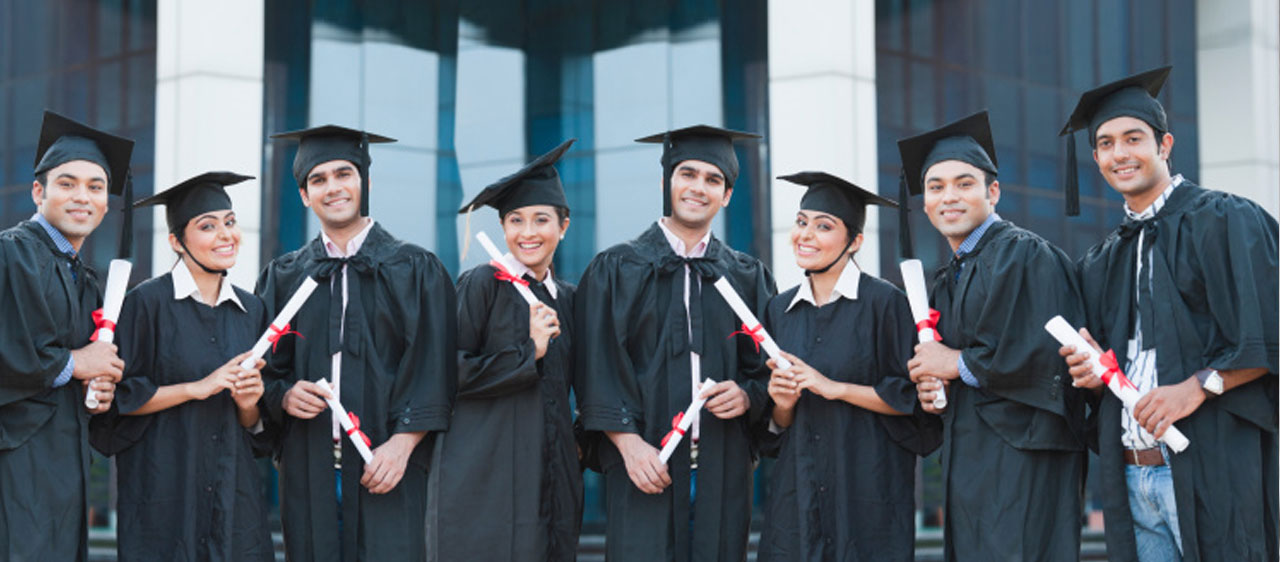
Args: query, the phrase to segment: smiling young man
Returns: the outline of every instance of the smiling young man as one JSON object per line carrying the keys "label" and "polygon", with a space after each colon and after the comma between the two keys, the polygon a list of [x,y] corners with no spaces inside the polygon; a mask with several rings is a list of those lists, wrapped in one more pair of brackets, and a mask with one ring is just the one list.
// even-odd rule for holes
{"label": "smiling young man", "polygon": [[[30,219],[0,233],[0,335],[0,560],[84,560],[87,556],[86,484],[90,459],[87,437],[89,415],[108,410],[124,366],[114,344],[90,341],[95,326],[90,314],[101,305],[101,291],[95,272],[81,261],[80,251],[87,237],[100,225],[108,209],[109,193],[121,193],[126,182],[133,142],[91,128],[51,112],[46,112],[37,148],[31,195],[38,209]],[[86,389],[96,393],[100,406],[89,412],[83,406]]]}
{"label": "smiling young man", "polygon": [[1000,218],[994,210],[1000,198],[995,151],[985,110],[931,132],[899,141],[905,179],[912,194],[923,192],[925,213],[953,250],[951,262],[937,271],[931,285],[930,304],[941,313],[937,328],[943,341],[918,344],[908,367],[923,407],[932,412],[935,393],[944,385],[950,399],[943,416],[944,534],[946,560],[1078,560],[1085,457],[1079,434],[1083,411],[1083,397],[1066,385],[1070,382],[1052,339],[1043,329],[1044,322],[1058,313],[1077,322],[1083,314],[1072,262],[1062,252],[1037,235]]}
{"label": "smiling young man", "polygon": [[[300,141],[292,170],[303,202],[319,219],[322,233],[302,248],[274,259],[263,271],[256,288],[273,317],[308,275],[321,283],[291,324],[303,336],[282,338],[263,375],[267,382],[262,405],[268,420],[281,432],[278,449],[285,546],[290,560],[419,560],[425,558],[426,469],[431,448],[425,436],[448,428],[457,381],[455,292],[450,276],[434,253],[396,239],[368,216],[370,159],[367,144],[393,141],[378,135],[331,125],[273,136]],[[338,401],[361,420],[360,428],[372,443],[373,461],[365,464],[323,399],[329,392],[315,382],[322,378],[333,384]]]}
{"label": "smiling young man", "polygon": [[[749,338],[725,339],[741,325],[711,284],[723,274],[759,315],[776,289],[770,273],[759,260],[727,247],[711,234],[711,220],[730,200],[739,169],[732,141],[759,136],[699,125],[638,140],[662,143],[664,215],[636,239],[610,248],[597,255],[582,276],[575,299],[576,328],[579,334],[575,388],[585,429],[603,432],[598,461],[604,473],[607,502],[606,556],[611,560],[740,560],[746,557],[754,452],[747,428],[764,419],[768,371]],[[718,383],[706,394],[710,397],[667,464],[658,461],[659,446],[672,427],[672,417],[686,409],[703,379]]]}
{"label": "smiling young man", "polygon": [[[1092,389],[1098,407],[1097,437],[1109,559],[1120,560],[1277,560],[1277,417],[1277,221],[1255,203],[1230,194],[1204,189],[1171,172],[1169,162],[1174,143],[1163,108],[1156,99],[1172,68],[1164,66],[1084,92],[1063,133],[1087,129],[1098,169],[1108,184],[1125,198],[1125,222],[1084,256],[1079,265],[1087,307],[1088,329],[1103,347],[1114,349],[1119,366],[1144,396],[1129,413],[1088,369],[1083,356],[1064,348],[1076,385]],[[1174,423],[1191,444],[1176,455],[1158,440]]]}

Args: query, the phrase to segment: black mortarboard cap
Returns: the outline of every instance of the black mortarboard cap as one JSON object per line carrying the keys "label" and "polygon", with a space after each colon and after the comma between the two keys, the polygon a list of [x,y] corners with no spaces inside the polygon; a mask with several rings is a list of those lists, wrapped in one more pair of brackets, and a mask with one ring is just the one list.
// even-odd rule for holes
{"label": "black mortarboard cap", "polygon": [[231,200],[225,190],[226,186],[233,185],[253,178],[254,177],[223,171],[204,173],[186,180],[178,184],[135,203],[135,207],[162,205],[166,206],[166,220],[170,232],[177,234],[184,228],[191,219],[212,211],[228,210],[232,208]]}
{"label": "black mortarboard cap", "polygon": [[991,176],[998,175],[997,159],[987,111],[982,110],[937,129],[897,141],[903,168],[900,177],[899,202],[903,211],[900,220],[900,249],[904,257],[914,257],[910,235],[908,210],[909,196],[923,193],[924,175],[932,166],[942,161],[957,160],[975,166]]}
{"label": "black mortarboard cap", "polygon": [[865,222],[865,206],[871,204],[899,208],[898,203],[867,190],[839,177],[821,171],[807,171],[777,177],[779,179],[808,187],[800,202],[800,208],[828,213],[840,219],[850,231],[851,235],[862,232]]}
{"label": "black mortarboard cap", "polygon": [[1133,75],[1092,89],[1082,95],[1059,136],[1067,136],[1066,157],[1063,183],[1066,194],[1066,214],[1073,217],[1079,215],[1079,198],[1075,131],[1084,129],[1088,130],[1088,141],[1091,147],[1096,144],[1096,132],[1099,126],[1109,120],[1123,116],[1137,118],[1147,123],[1158,134],[1169,131],[1166,113],[1163,107],[1156,98],[1163,87],[1173,66],[1165,66]]}
{"label": "black mortarboard cap", "polygon": [[549,205],[569,209],[559,175],[554,165],[577,139],[569,139],[550,151],[540,156],[516,172],[500,179],[485,188],[474,197],[472,201],[458,210],[459,214],[466,213],[477,207],[488,205],[498,210],[500,218],[512,210],[531,205]]}
{"label": "black mortarboard cap", "polygon": [[107,175],[109,193],[124,197],[122,230],[118,254],[122,259],[131,255],[132,243],[132,180],[130,172],[130,163],[134,141],[104,132],[51,111],[45,110],[35,156],[33,174],[37,176],[67,162],[81,160],[92,162],[102,167]]}
{"label": "black mortarboard cap", "polygon": [[324,125],[307,129],[274,134],[270,138],[297,140],[299,144],[292,169],[295,180],[300,188],[305,188],[307,176],[315,166],[333,160],[346,160],[352,162],[357,168],[361,176],[361,193],[360,212],[361,216],[369,216],[369,169],[371,162],[368,147],[369,143],[395,143],[395,139],[359,130],[333,125]]}
{"label": "black mortarboard cap", "polygon": [[725,176],[726,188],[732,188],[739,174],[739,164],[733,145],[735,140],[760,139],[761,135],[703,125],[697,125],[635,139],[638,143],[663,143],[663,151],[661,159],[664,177],[663,181],[664,189],[663,216],[671,216],[670,181],[676,165],[687,160],[697,160],[707,162],[718,167]]}

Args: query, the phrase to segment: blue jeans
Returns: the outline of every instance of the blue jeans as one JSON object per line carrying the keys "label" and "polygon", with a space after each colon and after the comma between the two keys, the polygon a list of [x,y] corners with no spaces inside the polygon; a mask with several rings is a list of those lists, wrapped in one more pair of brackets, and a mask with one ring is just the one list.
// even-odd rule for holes
{"label": "blue jeans", "polygon": [[1129,465],[1125,466],[1130,509],[1134,527],[1137,554],[1140,561],[1176,561],[1181,559],[1181,541],[1177,510],[1170,467],[1166,464],[1162,466],[1141,466]]}

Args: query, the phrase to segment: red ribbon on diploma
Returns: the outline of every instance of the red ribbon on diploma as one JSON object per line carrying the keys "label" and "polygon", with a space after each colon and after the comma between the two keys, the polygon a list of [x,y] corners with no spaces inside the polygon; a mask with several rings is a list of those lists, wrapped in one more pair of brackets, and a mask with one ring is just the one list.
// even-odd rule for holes
{"label": "red ribbon on diploma", "polygon": [[760,350],[760,345],[764,340],[764,335],[761,333],[762,329],[762,325],[758,325],[754,328],[749,328],[744,322],[742,325],[742,329],[732,332],[726,339],[731,338],[739,334],[745,335],[751,338],[755,347],[755,350],[758,354]]}
{"label": "red ribbon on diploma", "polygon": [[927,329],[931,329],[933,332],[935,341],[942,341],[942,338],[935,327],[940,318],[940,313],[938,310],[930,308],[928,318],[927,318],[916,323],[917,332]]}
{"label": "red ribbon on diploma", "polygon": [[529,285],[528,281],[511,274],[502,263],[496,260],[492,260],[488,263],[497,270],[494,275],[495,278],[502,281],[508,281],[512,283],[527,286]]}
{"label": "red ribbon on diploma", "polygon": [[91,342],[96,342],[98,339],[99,330],[106,328],[115,331],[116,327],[116,323],[109,320],[104,317],[103,309],[100,308],[93,311],[91,315],[95,326],[94,331],[90,339]]}
{"label": "red ribbon on diploma", "polygon": [[283,328],[278,327],[273,324],[268,327],[272,334],[268,336],[268,340],[272,345],[273,354],[276,351],[277,345],[281,337],[289,334],[293,334],[305,339],[303,335],[296,331],[291,330],[290,324],[286,324]]}
{"label": "red ribbon on diploma", "polygon": [[348,436],[357,435],[363,440],[366,445],[371,447],[371,440],[364,432],[360,430],[360,420],[354,412],[347,412],[352,423],[352,428],[346,431]]}
{"label": "red ribbon on diploma", "polygon": [[673,417],[672,424],[672,430],[667,433],[662,439],[660,444],[664,447],[673,435],[678,434],[682,436],[685,434],[685,431],[679,427],[683,417],[683,412],[679,412]]}
{"label": "red ribbon on diploma", "polygon": [[1099,362],[1108,369],[1101,377],[1104,383],[1109,385],[1110,381],[1113,377],[1119,377],[1119,382],[1122,387],[1128,387],[1137,390],[1136,386],[1125,376],[1118,366],[1118,362],[1113,350],[1109,350],[1099,356]]}

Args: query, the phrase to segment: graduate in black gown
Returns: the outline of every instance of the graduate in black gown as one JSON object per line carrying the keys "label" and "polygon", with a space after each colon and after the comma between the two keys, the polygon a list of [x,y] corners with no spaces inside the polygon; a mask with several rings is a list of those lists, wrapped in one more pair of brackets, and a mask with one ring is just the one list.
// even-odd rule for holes
{"label": "graduate in black gown", "polygon": [[924,193],[924,209],[935,228],[946,238],[955,256],[935,273],[930,288],[930,305],[941,313],[937,329],[943,341],[918,344],[908,367],[926,410],[935,411],[932,402],[940,384],[946,385],[950,401],[943,411],[944,536],[946,560],[1079,560],[1085,458],[1082,437],[1084,394],[1069,386],[1071,380],[1057,352],[1059,346],[1042,326],[1056,314],[1078,323],[1083,312],[1073,264],[1061,250],[1033,233],[1001,219],[995,210],[1000,194],[994,147],[985,110],[931,132],[899,141],[905,181],[911,193]]}
{"label": "graduate in black gown", "polygon": [[269,322],[260,298],[232,285],[224,275],[236,262],[241,235],[226,187],[252,178],[228,172],[209,172],[189,179],[154,196],[138,201],[135,206],[165,205],[170,247],[181,257],[170,272],[141,283],[126,295],[116,335],[126,367],[111,413],[93,420],[94,445],[107,455],[115,454],[118,480],[117,545],[120,561],[185,560],[266,561],[275,559],[255,451],[269,452],[256,444],[254,434],[262,432],[258,402],[262,394],[261,359],[249,370],[239,366]]}
{"label": "graduate in black gown", "polygon": [[[303,202],[319,218],[321,234],[301,248],[274,259],[262,272],[255,291],[264,301],[270,318],[281,309],[308,275],[321,283],[299,311],[291,326],[303,336],[282,338],[262,375],[266,384],[263,405],[269,423],[277,430],[282,518],[286,551],[290,560],[420,560],[425,558],[426,473],[431,447],[428,434],[448,429],[457,381],[455,289],[439,258],[423,248],[396,239],[369,216],[369,143],[390,142],[386,137],[333,125],[273,136],[300,141],[292,170]],[[331,414],[323,397],[330,392],[316,382],[323,379],[337,387],[337,398],[347,411],[356,415],[372,444],[373,462],[366,464]]]}
{"label": "graduate in black gown", "polygon": [[[84,560],[87,556],[87,518],[86,489],[90,460],[87,431],[89,415],[108,410],[123,368],[115,344],[89,341],[96,327],[90,314],[101,305],[102,296],[97,274],[82,260],[79,252],[86,238],[98,227],[107,212],[109,195],[125,192],[133,142],[98,130],[46,111],[37,148],[32,197],[38,210],[30,219],[0,233],[0,380],[0,560]],[[83,397],[90,384],[100,403],[96,409],[87,412]]]}
{"label": "graduate in black gown", "polygon": [[[1097,440],[1108,557],[1112,560],[1276,560],[1278,484],[1277,419],[1278,280],[1276,219],[1251,200],[1198,186],[1169,169],[1174,140],[1157,96],[1172,69],[1164,67],[1106,84],[1083,94],[1063,133],[1085,130],[1101,175],[1125,200],[1125,222],[1085,254],[1079,264],[1088,315],[1087,331],[1116,356],[1118,366],[1144,395],[1131,413],[1087,369],[1080,354],[1068,358],[1078,385],[1092,389],[1097,411]],[[1172,423],[1189,439],[1188,449],[1176,454],[1159,441]]]}
{"label": "graduate in black gown", "polygon": [[[732,140],[758,136],[698,125],[639,140],[662,143],[664,216],[633,240],[598,253],[581,278],[574,304],[577,358],[575,385],[584,429],[605,434],[598,447],[607,503],[606,556],[611,560],[740,560],[746,557],[755,448],[749,431],[766,416],[768,372],[762,357],[748,338],[725,339],[742,325],[711,284],[724,275],[759,317],[776,288],[771,275],[761,261],[727,247],[710,233],[712,217],[729,201],[739,169]],[[718,383],[706,393],[710,398],[666,465],[658,461],[659,445],[671,429],[674,416],[689,407],[695,387],[708,378]]]}
{"label": "graduate in black gown", "polygon": [[794,367],[781,371],[770,358],[773,373],[768,387],[773,406],[768,432],[776,438],[774,465],[759,552],[761,561],[880,561],[911,560],[914,556],[916,456],[930,453],[938,444],[942,427],[936,416],[923,412],[906,369],[917,335],[905,294],[891,284],[862,272],[852,258],[862,245],[866,205],[899,205],[824,172],[804,172],[779,178],[807,186],[790,236],[796,261],[807,276],[801,284],[772,298],[762,321]]}
{"label": "graduate in black gown", "polygon": [[[464,272],[458,280],[458,397],[449,431],[436,437],[435,462],[429,475],[428,512],[428,560],[574,561],[582,511],[582,482],[575,442],[569,388],[573,373],[572,285],[551,275],[555,249],[569,227],[569,208],[554,164],[574,142],[570,139],[526,166],[482,190],[460,213],[488,204],[498,210],[507,249],[501,271],[488,263]],[[511,280],[527,285],[540,302],[528,305]]]}

